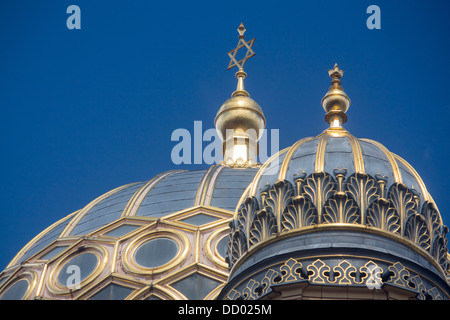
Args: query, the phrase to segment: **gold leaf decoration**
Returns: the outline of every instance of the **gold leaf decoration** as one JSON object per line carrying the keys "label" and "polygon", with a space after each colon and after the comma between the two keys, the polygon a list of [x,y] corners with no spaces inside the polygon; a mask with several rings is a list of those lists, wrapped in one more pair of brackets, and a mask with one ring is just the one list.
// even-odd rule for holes
{"label": "gold leaf decoration", "polygon": [[371,260],[370,260],[362,266],[360,268],[360,278],[358,283],[363,283],[367,285],[368,284],[371,286],[375,286],[379,285],[383,282],[382,281],[381,277],[383,272],[382,268],[377,265],[376,263]]}
{"label": "gold leaf decoration", "polygon": [[395,209],[398,213],[400,218],[400,227],[401,225],[400,234],[403,236],[405,233],[405,225],[406,221],[410,215],[416,214],[416,204],[414,200],[414,196],[404,184],[399,183],[395,183],[390,187],[388,195],[389,200],[391,204]]}
{"label": "gold leaf decoration", "polygon": [[427,226],[424,217],[416,213],[411,215],[410,215],[405,224],[405,237],[424,249],[429,251],[430,243],[430,239]]}
{"label": "gold leaf decoration", "polygon": [[448,241],[446,237],[444,236],[438,236],[433,242],[430,254],[431,254],[436,261],[437,261],[444,271],[447,270],[448,261],[447,258],[447,251],[448,253],[447,245]]}
{"label": "gold leaf decoration", "polygon": [[302,279],[301,273],[299,270],[301,269],[302,265],[301,263],[296,260],[292,258],[291,258],[283,264],[280,268],[280,270],[283,274],[282,281],[285,283],[297,281]]}
{"label": "gold leaf decoration", "polygon": [[356,202],[360,209],[362,220],[364,223],[366,211],[369,205],[379,197],[378,192],[377,194],[378,189],[376,181],[372,177],[365,173],[355,173],[350,176],[347,180],[346,185],[347,188],[346,193],[352,197]]}
{"label": "gold leaf decoration", "polygon": [[359,210],[355,201],[344,194],[337,194],[328,200],[324,206],[323,223],[359,223],[360,217]]}
{"label": "gold leaf decoration", "polygon": [[243,296],[245,300],[254,300],[256,299],[255,292],[256,294],[256,289],[259,285],[255,280],[251,279],[247,284],[242,293],[242,297]]}
{"label": "gold leaf decoration", "polygon": [[241,255],[247,251],[247,242],[245,234],[243,234],[241,230],[235,230],[230,233],[229,237],[228,246],[228,250],[226,260],[228,263],[230,269],[239,258]]}
{"label": "gold leaf decoration", "polygon": [[421,214],[423,218],[424,218],[428,227],[429,235],[431,240],[433,240],[437,237],[441,235],[439,231],[441,223],[439,214],[435,207],[433,203],[427,202],[425,202],[422,207]]}
{"label": "gold leaf decoration", "polygon": [[275,278],[279,277],[279,276],[278,272],[274,271],[273,269],[269,269],[266,273],[261,281],[261,284],[259,290],[259,295],[261,295],[268,292],[270,289],[272,284],[275,282]]}
{"label": "gold leaf decoration", "polygon": [[[267,184],[260,194],[260,198],[247,197],[240,206],[234,219],[230,224],[230,232],[227,259],[230,267],[251,247],[281,233],[321,224],[358,224],[380,229],[399,235],[425,250],[446,271],[449,264],[446,233],[449,229],[442,224],[441,216],[433,202],[424,202],[419,213],[420,198],[417,193],[402,183],[393,183],[385,194],[387,178],[378,174],[376,179],[365,173],[354,173],[346,178],[346,169],[334,169],[335,179],[326,172],[315,172],[307,176],[306,172],[294,175],[295,188],[289,180],[280,180],[271,185]],[[329,280],[340,274],[337,269],[333,272],[327,271]]]}
{"label": "gold leaf decoration", "polygon": [[286,180],[281,181],[277,181],[272,188],[268,189],[267,195],[264,202],[264,208],[267,212],[271,212],[275,218],[276,222],[276,231],[281,233],[281,217],[284,211],[291,198],[294,194],[294,189],[291,183]]}
{"label": "gold leaf decoration", "polygon": [[311,201],[317,209],[318,215],[318,222],[322,224],[322,215],[323,207],[325,203],[329,198],[335,194],[336,190],[336,183],[333,177],[327,173],[321,172],[315,172],[306,179],[303,184],[304,197]]}
{"label": "gold leaf decoration", "polygon": [[272,213],[265,210],[260,210],[256,215],[254,220],[252,224],[252,228],[250,230],[250,237],[249,242],[251,246],[255,245],[268,239],[277,232],[277,225],[276,220]]}
{"label": "gold leaf decoration", "polygon": [[308,278],[309,282],[314,283],[312,284],[317,283],[324,284],[328,281],[327,278],[328,278],[325,273],[329,273],[331,268],[322,261],[323,260],[317,259],[312,264],[308,265],[307,270],[311,272],[311,273]]}
{"label": "gold leaf decoration", "polygon": [[[279,296],[279,286],[296,282],[302,282],[309,285],[329,285],[346,287],[353,286],[372,289],[380,289],[385,284],[402,288],[417,294],[417,298],[421,300],[432,299],[443,299],[445,295],[435,284],[419,274],[411,272],[399,262],[392,264],[387,264],[383,261],[363,260],[356,261],[352,259],[325,259],[307,260],[300,262],[301,258],[297,259],[290,257],[289,259],[272,265],[262,273],[257,272],[246,280],[237,282],[230,290],[224,299],[229,300],[244,299],[248,300],[259,299],[273,290]],[[308,272],[303,271],[304,266]]]}
{"label": "gold leaf decoration", "polygon": [[[248,240],[249,231],[252,226],[252,223],[255,215],[259,208],[258,200],[254,197],[247,197],[244,201],[240,207],[237,215],[238,227],[244,235],[246,235],[247,240]],[[247,242],[247,248],[250,244]]]}
{"label": "gold leaf decoration", "polygon": [[391,206],[387,200],[381,198],[371,203],[367,211],[366,221],[367,225],[377,228],[381,229],[398,234],[400,229],[399,218],[397,211]]}
{"label": "gold leaf decoration", "polygon": [[338,265],[333,267],[334,279],[339,285],[350,285],[354,283],[357,270],[358,269],[346,260],[342,260]]}
{"label": "gold leaf decoration", "polygon": [[299,197],[297,198],[293,198],[282,215],[282,231],[286,231],[293,230],[311,225],[318,223],[318,216],[317,211],[313,204],[310,201],[303,197]]}

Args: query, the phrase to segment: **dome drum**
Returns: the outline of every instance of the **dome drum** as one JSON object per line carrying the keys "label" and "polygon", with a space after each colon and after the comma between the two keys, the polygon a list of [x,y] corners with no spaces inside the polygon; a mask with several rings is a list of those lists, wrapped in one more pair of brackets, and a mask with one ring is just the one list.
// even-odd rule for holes
{"label": "dome drum", "polygon": [[448,299],[450,295],[446,281],[438,274],[427,270],[431,263],[418,253],[410,250],[408,246],[397,242],[375,232],[371,233],[348,227],[327,226],[323,229],[311,228],[289,236],[282,236],[275,241],[264,243],[247,255],[233,273],[218,298],[228,300],[285,299],[422,299]]}

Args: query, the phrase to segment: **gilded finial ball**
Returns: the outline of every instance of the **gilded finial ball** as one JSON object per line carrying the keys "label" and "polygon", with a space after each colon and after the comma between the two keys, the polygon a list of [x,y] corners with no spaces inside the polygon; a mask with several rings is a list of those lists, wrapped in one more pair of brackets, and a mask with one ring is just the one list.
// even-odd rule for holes
{"label": "gilded finial ball", "polygon": [[341,126],[345,122],[347,118],[345,114],[349,108],[351,103],[350,99],[344,91],[341,85],[341,79],[343,75],[343,70],[340,69],[336,63],[333,69],[329,70],[328,73],[331,79],[331,86],[328,91],[322,99],[322,105],[326,113],[326,120],[331,126],[331,122],[336,123],[332,126]]}
{"label": "gilded finial ball", "polygon": [[334,89],[329,90],[322,100],[322,105],[326,113],[328,113],[332,111],[339,111],[345,113],[346,113],[350,106],[350,100],[349,98],[344,91],[338,88],[334,88]]}
{"label": "gilded finial ball", "polygon": [[266,120],[261,107],[251,98],[245,95],[235,95],[223,103],[216,116],[215,121],[215,125],[220,138],[221,138],[223,142],[227,135],[227,129],[230,129],[244,133],[250,129],[255,130],[258,141],[262,134],[262,129],[264,129],[266,125]]}

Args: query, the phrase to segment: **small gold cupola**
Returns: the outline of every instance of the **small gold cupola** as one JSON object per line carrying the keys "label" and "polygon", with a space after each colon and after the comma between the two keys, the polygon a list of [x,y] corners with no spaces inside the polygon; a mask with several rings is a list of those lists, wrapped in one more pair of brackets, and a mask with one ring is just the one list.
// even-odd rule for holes
{"label": "small gold cupola", "polygon": [[328,71],[329,75],[332,80],[331,82],[331,86],[328,91],[322,99],[322,105],[326,113],[325,117],[325,121],[330,124],[330,128],[337,129],[342,127],[343,123],[345,123],[347,119],[346,113],[350,106],[351,100],[343,90],[340,79],[343,77],[344,70],[339,69],[337,62],[334,66],[334,68]]}
{"label": "small gold cupola", "polygon": [[[224,164],[235,167],[251,167],[258,164],[258,140],[260,139],[266,124],[266,121],[262,109],[254,100],[250,98],[250,94],[245,89],[244,80],[247,76],[243,68],[246,61],[255,55],[252,48],[255,38],[245,42],[244,35],[246,30],[242,22],[237,29],[239,33],[239,41],[235,49],[231,50],[228,54],[231,59],[227,69],[237,66],[238,70],[235,75],[238,81],[236,90],[232,93],[231,98],[224,102],[217,114],[215,118],[215,125],[219,136],[223,143]],[[236,58],[237,52],[244,47],[248,49],[244,57],[239,62]]]}

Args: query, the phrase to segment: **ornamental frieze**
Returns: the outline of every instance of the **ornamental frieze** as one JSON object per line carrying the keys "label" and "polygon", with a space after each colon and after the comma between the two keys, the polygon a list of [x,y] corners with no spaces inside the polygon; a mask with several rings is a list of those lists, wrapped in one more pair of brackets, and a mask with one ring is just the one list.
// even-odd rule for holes
{"label": "ornamental frieze", "polygon": [[307,176],[305,172],[293,175],[294,184],[287,180],[280,180],[271,185],[267,184],[262,190],[259,197],[249,197],[244,200],[238,209],[236,217],[230,224],[231,231],[229,238],[227,261],[230,269],[243,254],[253,247],[278,235],[311,226],[338,224],[361,225],[385,231],[400,237],[423,250],[437,262],[444,272],[447,270],[447,241],[446,236],[448,229],[442,222],[434,203],[427,201],[420,203],[420,195],[416,190],[401,183],[393,183],[387,191],[387,177],[378,174],[374,177],[365,173],[355,173],[347,176],[347,169],[334,169],[333,175],[323,172],[315,172]]}
{"label": "ornamental frieze", "polygon": [[358,259],[326,259],[304,260],[289,258],[288,260],[254,274],[226,290],[225,300],[253,300],[260,299],[269,294],[278,286],[300,283],[305,283],[309,285],[317,285],[365,287],[369,289],[381,289],[387,285],[408,291],[419,300],[440,300],[450,298],[441,289],[421,275],[409,270],[399,262],[389,264],[369,259],[364,260]]}

